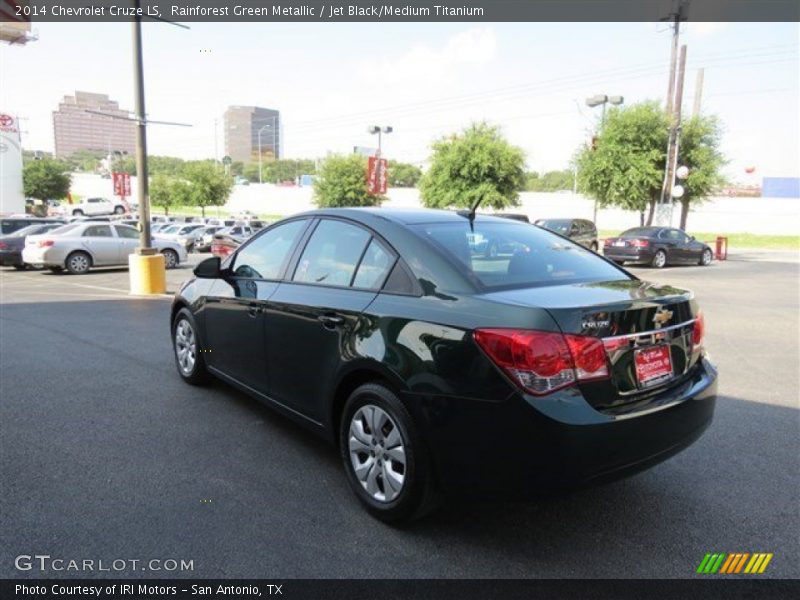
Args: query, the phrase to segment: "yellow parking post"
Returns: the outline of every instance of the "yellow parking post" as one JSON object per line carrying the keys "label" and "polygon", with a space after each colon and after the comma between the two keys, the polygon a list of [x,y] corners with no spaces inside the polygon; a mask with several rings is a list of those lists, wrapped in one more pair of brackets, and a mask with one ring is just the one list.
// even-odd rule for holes
{"label": "yellow parking post", "polygon": [[166,291],[166,281],[165,260],[163,255],[159,253],[148,255],[134,253],[129,256],[129,265],[130,293],[133,295],[149,295],[164,294]]}

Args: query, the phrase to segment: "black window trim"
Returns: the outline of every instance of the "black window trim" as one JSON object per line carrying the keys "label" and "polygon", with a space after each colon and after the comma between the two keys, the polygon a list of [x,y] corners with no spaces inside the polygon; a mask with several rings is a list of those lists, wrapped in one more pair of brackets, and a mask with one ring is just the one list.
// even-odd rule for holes
{"label": "black window trim", "polygon": [[[228,273],[227,278],[237,280],[260,281],[278,283],[285,281],[286,272],[294,257],[297,247],[303,244],[308,231],[315,219],[306,215],[286,219],[273,223],[267,228],[263,229],[248,239],[233,252],[230,256],[226,258],[222,268]],[[263,235],[275,228],[297,221],[307,221],[305,228],[301,232],[298,240],[288,253],[288,259],[284,259],[275,278],[267,278],[261,277],[255,278],[236,275],[233,268],[240,252]]]}
{"label": "black window trim", "polygon": [[[297,285],[304,285],[322,288],[369,292],[377,293],[381,291],[397,261],[400,257],[396,250],[379,234],[363,223],[336,215],[320,215],[314,218],[315,222],[312,228],[308,230],[305,239],[301,239],[297,249],[290,262],[290,266],[284,275],[286,283]],[[329,284],[293,281],[299,261],[316,229],[323,220],[336,220],[365,230],[369,237],[362,251],[350,281],[351,285],[346,286]],[[380,286],[373,288],[351,287],[371,240],[376,239],[388,252],[393,259],[392,266],[387,272]]]}

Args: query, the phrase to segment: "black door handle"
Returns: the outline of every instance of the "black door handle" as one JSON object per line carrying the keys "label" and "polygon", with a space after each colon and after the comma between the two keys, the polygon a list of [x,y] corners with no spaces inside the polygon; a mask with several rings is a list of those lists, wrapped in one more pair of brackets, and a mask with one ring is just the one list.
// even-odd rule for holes
{"label": "black door handle", "polygon": [[324,326],[328,328],[333,328],[340,325],[344,324],[344,318],[334,315],[324,314],[319,316],[318,315],[318,320],[323,323]]}

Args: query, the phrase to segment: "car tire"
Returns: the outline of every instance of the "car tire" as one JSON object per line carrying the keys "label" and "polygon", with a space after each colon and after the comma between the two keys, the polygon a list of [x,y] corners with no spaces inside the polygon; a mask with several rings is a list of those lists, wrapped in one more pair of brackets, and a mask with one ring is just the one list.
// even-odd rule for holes
{"label": "car tire", "polygon": [[173,347],[177,370],[183,380],[192,385],[205,385],[211,380],[211,376],[206,367],[203,350],[201,346],[196,323],[190,311],[186,307],[178,311],[173,320],[171,331]]}
{"label": "car tire", "polygon": [[75,251],[68,256],[65,262],[65,268],[72,274],[85,274],[91,269],[92,263],[90,255],[85,252],[79,251]]}
{"label": "car tire", "polygon": [[666,266],[667,258],[666,254],[664,250],[658,250],[653,257],[651,261],[651,266],[658,269],[662,268]]}
{"label": "car tire", "polygon": [[708,247],[702,253],[699,263],[700,266],[707,266],[711,264],[713,257],[712,251]]}
{"label": "car tire", "polygon": [[176,251],[170,249],[166,249],[162,251],[165,261],[165,269],[172,269],[177,267],[179,263],[179,257]]}
{"label": "car tire", "polygon": [[22,271],[26,270],[27,266],[26,264],[15,264],[14,263],[13,268],[18,271]]}
{"label": "car tire", "polygon": [[84,216],[84,212],[82,210],[78,209],[72,211],[72,216]]}
{"label": "car tire", "polygon": [[113,214],[118,215],[124,214],[125,210],[123,206],[114,206]]}
{"label": "car tire", "polygon": [[[407,409],[395,394],[385,386],[377,383],[366,383],[352,392],[345,405],[339,428],[340,453],[349,483],[357,497],[371,515],[387,523],[401,523],[420,518],[433,511],[439,505],[440,497],[435,482],[429,453]],[[371,424],[376,417],[381,425],[374,434]]]}

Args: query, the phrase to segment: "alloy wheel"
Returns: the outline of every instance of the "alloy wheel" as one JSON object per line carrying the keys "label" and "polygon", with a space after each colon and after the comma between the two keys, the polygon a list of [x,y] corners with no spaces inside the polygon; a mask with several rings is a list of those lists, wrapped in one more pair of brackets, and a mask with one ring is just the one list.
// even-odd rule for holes
{"label": "alloy wheel", "polygon": [[712,260],[712,254],[710,250],[706,249],[703,253],[702,258],[702,266],[706,266],[710,264]]}
{"label": "alloy wheel", "polygon": [[165,259],[165,268],[170,269],[174,268],[178,263],[176,252],[169,250],[163,252]]}
{"label": "alloy wheel", "polygon": [[395,500],[402,491],[405,482],[406,468],[405,444],[398,426],[389,414],[381,408],[368,404],[359,408],[352,417],[349,429],[349,453],[355,476],[367,493],[376,501],[386,503]]}
{"label": "alloy wheel", "polygon": [[654,266],[657,268],[661,268],[665,266],[666,262],[666,256],[664,252],[660,251],[656,253],[654,260]]}
{"label": "alloy wheel", "polygon": [[182,319],[176,324],[174,338],[176,355],[181,372],[187,376],[191,375],[195,365],[197,348],[196,345],[196,337],[192,326],[186,319]]}

